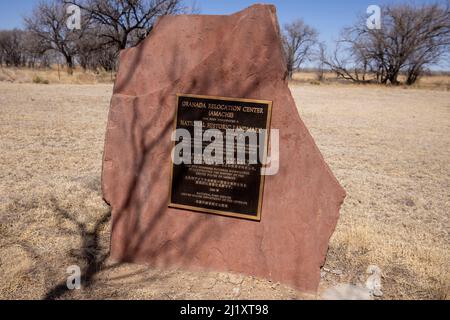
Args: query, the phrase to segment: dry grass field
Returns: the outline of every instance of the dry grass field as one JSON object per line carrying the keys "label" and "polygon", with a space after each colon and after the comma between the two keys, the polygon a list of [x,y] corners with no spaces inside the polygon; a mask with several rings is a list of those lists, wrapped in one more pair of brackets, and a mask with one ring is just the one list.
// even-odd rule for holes
{"label": "dry grass field", "polygon": [[[198,273],[157,270],[135,265],[116,265],[107,260],[101,263],[108,252],[109,238],[109,208],[103,203],[100,187],[101,162],[107,113],[112,89],[110,84],[83,85],[65,84],[24,84],[0,82],[0,298],[7,299],[75,298],[200,299],[238,298],[243,299],[293,299],[304,297],[289,287],[260,279],[220,273]],[[331,242],[326,269],[342,271],[324,273],[321,290],[338,283],[363,283],[367,277],[365,273],[367,266],[375,263],[383,270],[383,299],[450,299],[450,160],[450,91],[334,85],[310,85],[304,84],[291,87],[302,117],[336,176],[348,193],[336,232]],[[66,268],[74,264],[85,267],[91,284],[81,290],[65,291]]]}
{"label": "dry grass field", "polygon": [[[410,87],[416,89],[426,89],[437,90],[450,91],[450,75],[446,74],[433,74],[431,75],[427,75],[420,78],[417,83]],[[311,71],[302,71],[294,74],[292,81],[293,84],[307,84],[318,85],[322,84],[318,81],[318,73]],[[322,82],[331,84],[335,83],[346,84],[350,84],[352,83],[341,79],[337,78],[335,73],[329,72],[324,72]],[[399,77],[399,81],[404,82],[405,80],[405,76],[401,75]],[[408,88],[406,85],[402,88]],[[368,80],[370,77],[368,75]],[[374,84],[373,86],[378,86]]]}
{"label": "dry grass field", "polygon": [[72,75],[68,74],[66,69],[62,66],[54,66],[50,69],[38,69],[2,67],[0,65],[0,81],[15,83],[31,83],[54,84],[88,84],[111,83],[113,82],[115,75],[109,72],[103,71],[96,72],[90,71],[84,71],[80,68],[75,68]]}
{"label": "dry grass field", "polygon": [[[379,265],[383,272],[384,298],[414,298],[421,299],[434,298],[439,299],[450,298],[450,143],[450,92],[357,86],[319,86],[315,87],[292,87],[293,93],[302,116],[328,163],[348,194],[341,211],[341,218],[332,240],[327,262],[329,268],[343,270],[340,281],[361,282],[367,277],[364,273],[369,264]],[[332,284],[337,279],[330,278]]]}

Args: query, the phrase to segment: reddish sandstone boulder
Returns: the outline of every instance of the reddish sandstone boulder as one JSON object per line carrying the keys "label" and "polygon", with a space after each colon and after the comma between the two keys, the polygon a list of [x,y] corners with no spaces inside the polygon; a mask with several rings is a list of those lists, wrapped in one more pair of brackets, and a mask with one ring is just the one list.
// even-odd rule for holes
{"label": "reddish sandstone boulder", "polygon": [[[320,277],[320,267],[324,262],[330,237],[336,225],[345,193],[329,169],[299,115],[287,84],[278,24],[274,6],[256,5],[238,13],[228,16],[185,15],[162,17],[147,39],[136,48],[124,50],[120,57],[120,68],[114,88],[107,128],[103,166],[102,186],[104,198],[112,207],[111,257],[116,260],[148,264],[159,267],[225,271],[251,275],[285,283],[303,291],[313,292],[317,290]],[[280,169],[278,175],[266,177],[261,222],[249,221],[168,208],[171,160],[171,134],[175,114],[177,93],[269,100],[273,101],[272,128],[280,129]]]}

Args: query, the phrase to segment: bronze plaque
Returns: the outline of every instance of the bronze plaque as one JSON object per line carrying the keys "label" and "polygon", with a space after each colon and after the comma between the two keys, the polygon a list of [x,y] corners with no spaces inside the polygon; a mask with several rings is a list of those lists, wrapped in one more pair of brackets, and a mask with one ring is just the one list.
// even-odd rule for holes
{"label": "bronze plaque", "polygon": [[[206,213],[260,221],[264,180],[261,170],[266,157],[271,116],[272,102],[264,100],[241,99],[209,96],[179,94],[177,101],[177,108],[174,127],[180,132],[184,132],[183,137],[173,137],[174,154],[184,155],[186,159],[191,160],[180,163],[172,162],[169,196],[169,207],[191,210]],[[184,140],[189,141],[186,148],[181,151],[174,146],[181,147]],[[251,139],[245,134],[253,134],[258,139]],[[212,157],[217,160],[222,158],[224,162],[212,161]],[[223,140],[221,144],[218,134],[222,134]],[[230,161],[228,157],[232,157],[235,161]],[[237,134],[230,139],[230,134]],[[241,158],[245,153],[245,161]],[[253,160],[258,157],[257,163]],[[238,154],[241,155],[238,162]]]}

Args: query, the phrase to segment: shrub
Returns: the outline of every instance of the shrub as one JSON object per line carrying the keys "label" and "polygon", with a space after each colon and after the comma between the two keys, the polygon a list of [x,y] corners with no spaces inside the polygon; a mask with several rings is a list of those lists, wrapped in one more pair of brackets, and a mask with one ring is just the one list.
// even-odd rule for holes
{"label": "shrub", "polygon": [[36,76],[33,79],[33,83],[38,84],[49,84],[49,80],[41,78],[42,77]]}

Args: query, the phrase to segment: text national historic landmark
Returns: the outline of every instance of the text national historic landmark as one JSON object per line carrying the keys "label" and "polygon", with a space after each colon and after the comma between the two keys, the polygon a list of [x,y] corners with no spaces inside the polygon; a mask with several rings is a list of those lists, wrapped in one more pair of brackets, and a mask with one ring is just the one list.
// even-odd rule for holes
{"label": "text national historic landmark", "polygon": [[262,199],[264,176],[261,172],[262,164],[266,162],[267,130],[270,124],[270,116],[272,103],[268,101],[185,95],[178,95],[178,106],[175,126],[176,140],[180,137],[182,141],[174,149],[174,155],[180,156],[179,161],[175,160],[171,174],[170,202],[169,206],[182,209],[195,210],[203,212],[253,220],[260,220],[261,216]]}
{"label": "text national historic landmark", "polygon": [[[145,41],[136,47],[122,51],[108,119],[103,166],[102,185],[104,198],[112,208],[111,256],[114,260],[141,263],[161,268],[182,268],[188,270],[211,270],[244,274],[282,282],[306,292],[316,292],[320,278],[320,267],[324,263],[329,241],[337,222],[345,193],[325,162],[299,115],[286,80],[286,71],[275,8],[269,5],[256,5],[230,16],[189,15],[167,16],[161,18]],[[269,173],[266,167],[277,167]]]}

